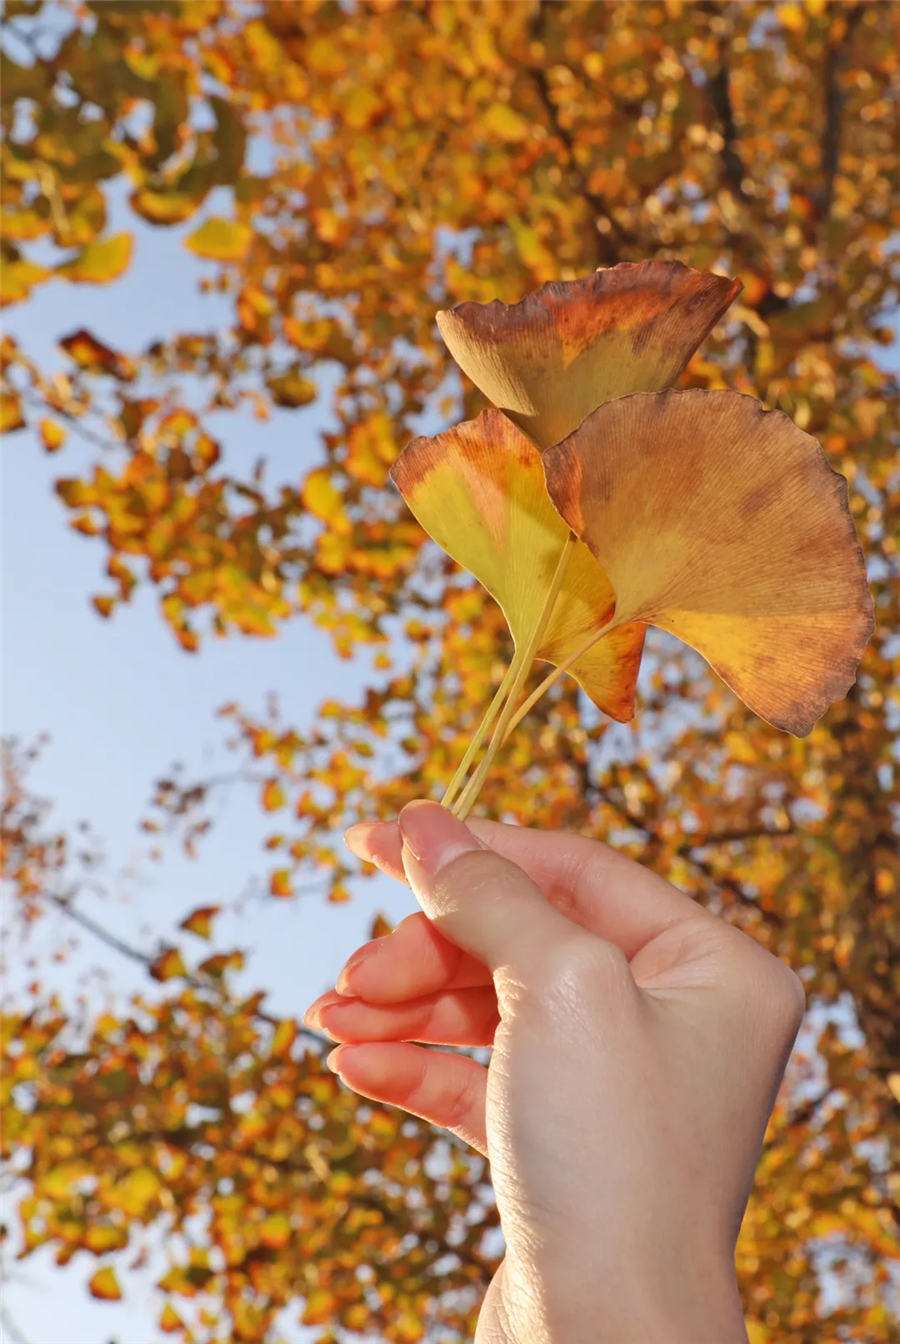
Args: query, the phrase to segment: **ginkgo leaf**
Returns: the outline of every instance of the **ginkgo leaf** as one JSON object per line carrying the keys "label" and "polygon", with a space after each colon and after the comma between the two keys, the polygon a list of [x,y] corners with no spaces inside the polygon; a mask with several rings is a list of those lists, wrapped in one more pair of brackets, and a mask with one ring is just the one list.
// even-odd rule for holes
{"label": "ginkgo leaf", "polygon": [[246,225],[217,216],[213,216],[207,220],[185,240],[185,246],[201,258],[222,261],[239,261],[245,256],[253,237],[253,231]]}
{"label": "ginkgo leaf", "polygon": [[0,394],[0,433],[8,434],[24,427],[26,423],[22,410],[21,398],[15,393],[4,393]]}
{"label": "ginkgo leaf", "polygon": [[132,234],[123,232],[91,243],[68,262],[56,268],[56,274],[74,283],[104,284],[118,279],[125,271],[130,263],[133,247]]}
{"label": "ginkgo leaf", "polygon": [[605,401],[638,391],[659,392],[677,379],[696,349],[741,290],[741,281],[691,269],[676,261],[650,260],[605,268],[576,281],[547,283],[515,305],[465,303],[437,314],[438,327],[455,361],[494,404],[503,410],[545,450],[572,432],[588,414]]}
{"label": "ginkgo leaf", "polygon": [[166,1303],[161,1314],[159,1321],[159,1327],[165,1333],[173,1333],[183,1330],[183,1321],[171,1303]]}
{"label": "ginkgo leaf", "polygon": [[40,436],[45,450],[50,453],[58,451],[65,441],[66,432],[63,426],[57,421],[44,417],[39,423]]}
{"label": "ginkgo leaf", "polygon": [[122,381],[131,381],[135,377],[135,365],[124,355],[106,345],[92,334],[89,330],[82,328],[60,339],[57,344],[73,361],[77,366],[92,373],[108,374]]}
{"label": "ginkgo leaf", "polygon": [[218,904],[195,908],[179,925],[180,928],[206,940],[210,940],[212,928],[212,920],[220,912],[221,908]]}
{"label": "ginkgo leaf", "polygon": [[633,395],[598,408],[575,433],[543,456],[549,494],[564,518],[602,564],[616,594],[616,622],[645,621],[669,630],[698,651],[756,714],[798,736],[805,735],[831,703],[846,694],[874,625],[872,600],[849,506],[847,480],[831,469],[818,442],[797,428],[788,417],[736,392],[692,390]]}
{"label": "ginkgo leaf", "polygon": [[394,927],[391,923],[384,915],[379,912],[374,917],[371,922],[369,932],[369,938],[373,940],[387,936],[392,932]]}
{"label": "ginkgo leaf", "polygon": [[277,375],[273,375],[266,379],[266,385],[276,405],[290,409],[304,406],[315,400],[318,390],[316,383],[304,376],[295,368]]}
{"label": "ginkgo leaf", "polygon": [[169,947],[157,957],[149,968],[149,972],[153,978],[163,982],[173,978],[182,977],[187,974],[186,967],[179,951],[175,948]]}
{"label": "ginkgo leaf", "polygon": [[[489,408],[473,421],[459,425],[435,437],[413,439],[391,468],[391,475],[416,518],[435,541],[483,584],[501,606],[517,646],[527,644],[535,629],[569,529],[552,504],[547,493],[539,449],[503,413]],[[613,615],[616,600],[608,580],[586,546],[577,544],[537,657],[557,665],[583,644],[593,630],[599,630]],[[625,626],[597,644],[570,669],[591,699],[610,716],[623,721],[632,717],[635,685],[644,638],[643,624]]]}
{"label": "ginkgo leaf", "polygon": [[93,1297],[101,1300],[116,1301],[121,1300],[122,1296],[115,1270],[109,1265],[98,1270],[91,1278],[88,1285],[89,1292]]}

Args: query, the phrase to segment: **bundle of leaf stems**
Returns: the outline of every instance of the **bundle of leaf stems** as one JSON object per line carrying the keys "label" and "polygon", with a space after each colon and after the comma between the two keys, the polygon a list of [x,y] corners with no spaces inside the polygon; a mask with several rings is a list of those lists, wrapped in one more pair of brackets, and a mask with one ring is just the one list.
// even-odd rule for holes
{"label": "bundle of leaf stems", "polygon": [[[441,801],[458,819],[465,820],[477,799],[495,757],[521,720],[553,684],[609,630],[611,622],[592,632],[584,643],[548,674],[517,709],[517,701],[538,652],[568,570],[578,539],[570,532],[560,555],[539,619],[528,643],[517,648],[508,668]],[[463,783],[486,735],[497,720],[483,759],[463,787]]]}

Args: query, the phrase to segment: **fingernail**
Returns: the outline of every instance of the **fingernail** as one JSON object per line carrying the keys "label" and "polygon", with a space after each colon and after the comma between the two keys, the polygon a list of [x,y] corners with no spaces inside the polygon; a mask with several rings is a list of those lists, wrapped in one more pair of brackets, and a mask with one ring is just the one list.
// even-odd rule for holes
{"label": "fingernail", "polygon": [[392,823],[378,822],[362,822],[355,824],[348,828],[344,835],[345,844],[351,851],[359,857],[366,859],[371,851],[369,840],[379,828]]}
{"label": "fingernail", "polygon": [[445,808],[436,803],[428,801],[416,801],[405,806],[399,815],[399,825],[403,844],[428,875],[433,875],[462,854],[484,848],[464,824],[458,820]]}
{"label": "fingernail", "polygon": [[341,971],[336,982],[336,991],[343,996],[350,992],[348,986],[348,977],[362,964],[375,956],[378,951],[383,940],[379,939],[359,949],[350,956]]}
{"label": "fingernail", "polygon": [[336,990],[326,992],[312,1003],[304,1015],[303,1024],[312,1029],[320,1029],[320,1015],[323,1009],[336,1003],[346,1001],[346,997]]}
{"label": "fingernail", "polygon": [[329,1053],[326,1059],[326,1066],[333,1072],[340,1075],[342,1057],[346,1052],[355,1048],[353,1045],[340,1045]]}

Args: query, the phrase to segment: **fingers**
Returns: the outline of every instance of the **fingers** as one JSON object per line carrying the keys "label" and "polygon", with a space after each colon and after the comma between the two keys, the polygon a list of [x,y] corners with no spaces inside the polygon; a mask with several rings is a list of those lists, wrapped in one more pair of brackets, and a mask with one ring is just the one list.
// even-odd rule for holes
{"label": "fingers", "polygon": [[[631,959],[650,941],[672,925],[686,919],[715,919],[685,894],[645,868],[598,841],[565,833],[549,833],[481,820],[466,823],[476,839],[524,870],[543,893],[545,898],[572,921],[616,945]],[[358,824],[348,830],[346,840],[353,852],[403,881],[400,831],[396,822]]]}
{"label": "fingers", "polygon": [[[586,937],[546,900],[537,886],[521,868],[478,841],[466,826],[437,803],[417,802],[405,806],[398,820],[403,841],[403,864],[411,887],[426,914],[449,940],[486,965],[491,972],[508,971],[514,980],[528,977],[539,966],[548,948]],[[595,951],[603,946],[597,938]]]}
{"label": "fingers", "polygon": [[347,1042],[384,1041],[413,1041],[452,1046],[491,1046],[499,1019],[496,995],[492,987],[445,992],[395,1004],[375,1006],[359,998],[347,998],[334,991],[321,996],[307,1012],[304,1019],[305,1025],[324,1031],[336,1041]]}
{"label": "fingers", "polygon": [[367,943],[351,956],[338,977],[336,987],[340,994],[362,997],[371,1003],[394,1003],[418,998],[441,989],[460,989],[491,985],[491,977],[485,966],[448,941],[421,911],[401,920],[391,934]]}
{"label": "fingers", "polygon": [[413,1044],[392,1042],[342,1045],[329,1056],[328,1064],[351,1089],[371,1099],[399,1107],[431,1123],[450,1130],[487,1157],[486,1108],[487,1070],[468,1057],[432,1051]]}

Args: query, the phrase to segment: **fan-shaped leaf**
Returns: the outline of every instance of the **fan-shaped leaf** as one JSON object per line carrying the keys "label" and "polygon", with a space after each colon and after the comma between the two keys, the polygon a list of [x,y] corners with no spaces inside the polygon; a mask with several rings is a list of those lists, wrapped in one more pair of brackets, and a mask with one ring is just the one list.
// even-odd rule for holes
{"label": "fan-shaped leaf", "polygon": [[563,517],[601,563],[615,591],[617,621],[646,621],[669,630],[698,651],[755,713],[798,736],[805,735],[830,704],[847,692],[874,624],[865,568],[849,510],[847,481],[831,469],[819,444],[779,412],[766,411],[756,399],[733,392],[692,390],[633,395],[598,408],[574,434],[543,456],[549,493]]}
{"label": "fan-shaped leaf", "polygon": [[676,380],[696,349],[741,289],[740,281],[696,271],[674,261],[652,260],[635,264],[624,263],[571,282],[550,282],[514,305],[465,303],[436,315],[439,329],[455,361],[495,405],[504,411],[544,450],[570,433],[601,403],[636,391],[660,391]]}
{"label": "fan-shaped leaf", "polygon": [[[391,475],[417,519],[444,550],[479,579],[501,606],[517,645],[527,643],[536,627],[561,551],[570,532],[547,495],[539,449],[503,413],[489,408],[478,417],[433,438],[417,438],[410,443],[394,464]],[[611,618],[615,605],[613,591],[602,570],[584,545],[577,546],[537,657],[558,665]],[[644,636],[643,625],[628,625],[598,644],[572,667],[572,673],[601,710],[624,721],[632,717],[634,691]]]}

